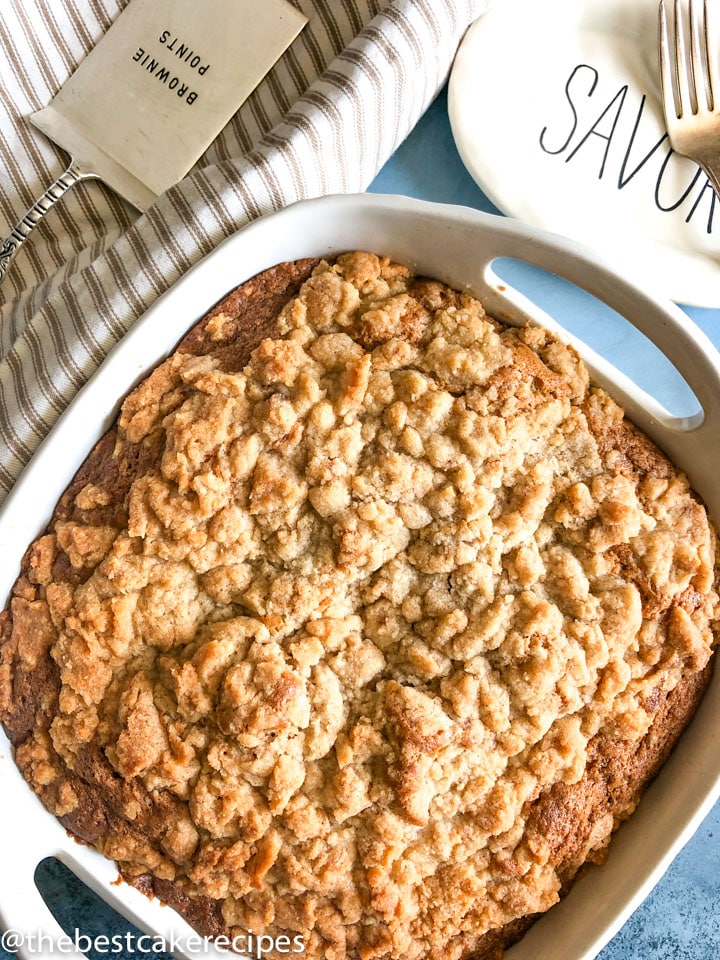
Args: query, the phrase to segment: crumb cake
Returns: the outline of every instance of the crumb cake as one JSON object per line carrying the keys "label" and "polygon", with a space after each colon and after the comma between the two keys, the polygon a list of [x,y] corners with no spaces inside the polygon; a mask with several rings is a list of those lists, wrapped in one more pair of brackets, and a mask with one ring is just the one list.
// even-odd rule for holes
{"label": "crumb cake", "polygon": [[575,352],[539,327],[509,327],[489,318],[478,300],[367,252],[337,257],[281,264],[240,286],[212,311],[123,403],[116,425],[91,454],[60,501],[46,533],[30,546],[0,628],[0,714],[21,771],[46,806],[71,832],[115,861],[125,880],[171,904],[206,936],[260,934],[297,945],[318,960],[491,960],[562,896],[584,865],[602,862],[612,831],[631,813],[698,704],[708,679],[718,613],[714,529],[686,480],[593,382]]}

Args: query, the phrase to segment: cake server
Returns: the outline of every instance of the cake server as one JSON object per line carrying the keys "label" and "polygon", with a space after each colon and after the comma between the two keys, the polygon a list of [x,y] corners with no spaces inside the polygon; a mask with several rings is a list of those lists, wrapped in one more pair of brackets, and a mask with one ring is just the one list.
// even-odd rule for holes
{"label": "cake server", "polygon": [[73,184],[90,177],[99,179],[142,212],[187,172],[303,27],[307,18],[286,0],[171,0],[133,0],[46,107],[30,116],[30,122],[71,155],[67,168],[43,194],[0,244],[0,279],[34,227]]}

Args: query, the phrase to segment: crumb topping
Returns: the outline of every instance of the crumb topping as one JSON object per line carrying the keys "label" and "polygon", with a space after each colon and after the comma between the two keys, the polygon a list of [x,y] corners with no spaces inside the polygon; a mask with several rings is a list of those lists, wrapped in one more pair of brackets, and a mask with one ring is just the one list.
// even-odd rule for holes
{"label": "crumb topping", "polygon": [[[617,445],[623,411],[589,379],[576,353],[539,328],[507,328],[486,316],[479,301],[368,253],[352,253],[320,266],[279,316],[277,337],[263,340],[244,369],[228,369],[211,357],[176,353],[126,399],[120,416],[115,458],[151,441],[159,456],[129,489],[124,525],[92,522],[112,499],[98,477],[75,494],[75,513],[35,543],[12,605],[13,634],[0,659],[0,717],[8,711],[17,656],[30,668],[50,650],[60,687],[56,716],[47,732],[30,734],[17,749],[18,764],[53,812],[62,817],[82,801],[63,770],[83,774],[93,747],[124,785],[117,797],[130,828],[101,833],[93,841],[130,876],[150,872],[218,900],[229,929],[303,934],[308,956],[332,960],[411,960],[465,957],[482,934],[554,904],[562,886],[550,845],[528,811],[543,790],[579,781],[585,771],[589,741],[600,732],[638,743],[651,727],[653,692],[670,689],[709,660],[718,601],[714,588],[715,535],[685,479],[646,443],[642,458]],[[171,811],[152,837],[141,831],[145,799],[163,796]],[[614,824],[607,821],[589,838],[585,858],[605,846]],[[226,319],[219,313],[208,334],[222,340]]]}

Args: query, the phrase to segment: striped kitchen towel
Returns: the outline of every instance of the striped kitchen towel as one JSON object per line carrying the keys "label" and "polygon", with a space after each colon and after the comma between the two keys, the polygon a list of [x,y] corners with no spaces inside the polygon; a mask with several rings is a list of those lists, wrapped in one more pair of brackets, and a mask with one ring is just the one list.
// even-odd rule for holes
{"label": "striped kitchen towel", "polygon": [[[310,22],[188,176],[141,216],[96,180],[79,184],[54,208],[18,254],[0,288],[0,501],[4,498],[34,450],[69,401],[114,344],[158,296],[192,264],[245,222],[296,200],[330,193],[362,191],[417,121],[443,83],[463,31],[484,10],[487,0],[293,0]],[[129,0],[3,0],[0,30],[0,236],[5,237],[38,195],[63,169],[62,153],[29,125],[26,117],[49,101]]]}

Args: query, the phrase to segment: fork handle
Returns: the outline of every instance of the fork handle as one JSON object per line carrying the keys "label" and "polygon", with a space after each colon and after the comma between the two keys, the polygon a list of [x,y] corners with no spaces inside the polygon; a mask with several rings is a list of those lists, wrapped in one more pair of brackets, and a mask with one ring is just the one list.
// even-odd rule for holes
{"label": "fork handle", "polygon": [[0,245],[0,283],[4,278],[10,265],[19,250],[32,231],[49,211],[64,195],[74,184],[91,176],[82,171],[72,159],[68,167],[48,188],[36,201],[14,228],[9,235]]}

